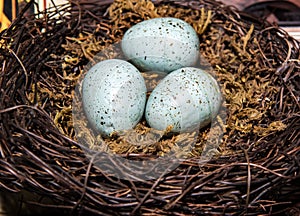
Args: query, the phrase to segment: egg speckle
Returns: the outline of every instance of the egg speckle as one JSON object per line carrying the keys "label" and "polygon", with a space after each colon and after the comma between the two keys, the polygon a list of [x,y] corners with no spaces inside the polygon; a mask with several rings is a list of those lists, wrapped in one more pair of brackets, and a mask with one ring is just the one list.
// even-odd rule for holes
{"label": "egg speckle", "polygon": [[217,115],[222,99],[220,90],[216,80],[208,73],[198,68],[186,67],[174,71],[164,78],[157,86],[150,95],[146,107],[145,116],[149,125],[154,128],[160,130],[165,130],[167,127],[172,126],[172,132],[183,132],[196,129],[200,129],[210,123],[213,118]]}
{"label": "egg speckle", "polygon": [[122,43],[121,44],[123,52],[130,61],[142,71],[155,71],[170,72],[183,67],[195,65],[199,56],[199,39],[197,34],[191,25],[180,19],[168,17],[158,18],[143,21],[131,27],[125,34],[122,39]]}
{"label": "egg speckle", "polygon": [[94,129],[103,135],[108,136],[115,131],[125,130],[133,128],[140,120],[144,112],[146,97],[146,91],[147,91],[143,77],[136,67],[126,61],[117,59],[110,59],[98,63],[91,68],[84,77],[82,88],[82,96],[83,106],[87,119]]}

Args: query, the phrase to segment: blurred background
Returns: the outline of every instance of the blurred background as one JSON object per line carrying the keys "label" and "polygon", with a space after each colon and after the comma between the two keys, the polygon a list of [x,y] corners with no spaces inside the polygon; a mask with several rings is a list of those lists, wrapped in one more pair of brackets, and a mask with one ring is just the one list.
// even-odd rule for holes
{"label": "blurred background", "polygon": [[225,4],[233,5],[238,8],[238,9],[254,15],[263,19],[265,19],[272,23],[276,23],[277,24],[284,29],[291,35],[295,38],[300,41],[300,0],[224,0]]}
{"label": "blurred background", "polygon": [[[31,0],[0,0],[0,31],[8,27],[12,21],[16,18],[17,14],[21,11],[25,4]],[[35,0],[36,4],[35,8],[31,8],[31,9],[30,13],[34,13],[38,11],[36,10],[42,11],[49,7],[53,6],[53,3],[58,4],[63,4],[68,2],[68,0]]]}

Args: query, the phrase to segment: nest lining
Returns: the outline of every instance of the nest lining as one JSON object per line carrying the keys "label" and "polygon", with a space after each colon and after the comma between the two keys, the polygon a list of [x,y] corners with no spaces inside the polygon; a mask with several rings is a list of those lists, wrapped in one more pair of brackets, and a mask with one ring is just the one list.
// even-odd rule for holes
{"label": "nest lining", "polygon": [[[248,213],[271,212],[277,206],[281,206],[280,196],[272,191],[298,177],[299,166],[299,44],[278,28],[238,12],[219,3],[209,1],[159,2],[152,3],[147,1],[117,1],[103,3],[74,3],[71,8],[67,6],[56,9],[45,18],[35,19],[20,16],[11,28],[1,34],[2,71],[1,80],[1,129],[1,172],[1,186],[12,191],[17,191],[25,186],[53,199],[63,200],[65,204],[62,208],[69,209],[77,207],[82,211],[114,214],[114,211],[106,208],[116,209],[120,214],[134,213],[163,214],[167,212],[176,213],[241,213],[247,209]],[[226,99],[223,105],[227,110],[227,119],[218,126],[224,133],[218,156],[199,169],[197,158],[201,152],[202,144],[196,145],[190,159],[183,160],[178,168],[154,181],[127,182],[118,181],[98,168],[91,165],[77,143],[72,120],[72,102],[74,88],[87,63],[99,60],[98,52],[121,40],[123,34],[130,26],[142,20],[161,16],[172,16],[184,19],[193,25],[199,35],[201,42],[201,53],[213,67]],[[115,152],[137,159],[147,158],[147,153],[162,155],[172,149],[169,141],[148,149],[135,149],[128,146],[121,148],[116,139],[110,146]],[[100,159],[110,167],[109,158],[104,152]],[[107,52],[105,58],[114,56],[115,52]],[[206,130],[200,134],[205,137]],[[60,13],[62,16],[52,17]]]}
{"label": "nest lining", "polygon": [[[165,16],[170,16],[180,18],[185,17],[185,21],[190,23],[201,37],[202,53],[214,67],[226,102],[222,107],[230,113],[221,113],[218,117],[218,123],[206,130],[202,130],[198,136],[196,144],[191,153],[189,143],[193,142],[195,134],[181,134],[170,139],[165,139],[152,145],[137,145],[132,143],[139,142],[138,136],[148,133],[149,129],[144,120],[137,126],[136,135],[130,132],[131,141],[126,141],[123,136],[114,139],[110,138],[104,141],[113,152],[120,154],[141,153],[149,153],[161,156],[177,147],[176,143],[183,143],[182,139],[189,139],[178,149],[185,149],[190,156],[200,156],[203,150],[203,144],[206,136],[220,136],[225,131],[225,139],[231,134],[238,134],[238,139],[251,133],[258,136],[266,136],[271,133],[285,129],[285,124],[278,118],[270,121],[272,115],[269,111],[275,103],[274,95],[278,93],[279,87],[267,78],[262,79],[264,73],[273,73],[267,66],[263,68],[258,63],[254,55],[259,52],[259,44],[252,42],[253,45],[246,50],[247,44],[251,38],[255,25],[250,26],[248,32],[243,32],[244,36],[236,34],[224,34],[218,29],[212,27],[203,34],[211,21],[212,11],[204,8],[197,10],[182,8],[180,9],[166,5],[156,7],[149,2],[138,1],[134,2],[117,1],[109,7],[109,23],[101,22],[95,32],[103,26],[111,25],[108,35],[111,39],[99,38],[93,33],[81,34],[77,37],[66,37],[67,43],[61,45],[66,51],[64,66],[63,79],[72,81],[75,86],[81,76],[88,70],[81,65],[83,56],[93,63],[109,58],[117,58],[121,52],[119,48],[112,45],[119,42],[127,29],[134,24],[142,20]],[[52,117],[56,126],[60,128],[61,132],[76,140],[76,136],[80,139],[88,140],[90,147],[100,150],[106,150],[106,144],[99,146],[100,137],[95,137],[87,127],[83,111],[79,114],[82,119],[76,127],[80,128],[80,133],[76,135],[73,129],[74,123],[72,116],[72,106],[81,106],[76,104],[70,105],[74,97],[73,88],[63,80],[56,85],[49,87],[37,82],[37,95],[46,94],[46,99],[58,106],[56,112]],[[220,153],[228,154],[231,149],[226,149],[226,139],[219,148]],[[68,69],[78,65],[82,66],[78,69],[80,75],[75,75]],[[32,102],[35,90],[30,96]],[[225,49],[221,44],[229,44]],[[44,102],[38,100],[39,105]],[[60,105],[63,101],[67,105]],[[222,142],[215,138],[215,142]],[[209,44],[215,42],[214,46]],[[210,50],[215,46],[215,50]],[[65,95],[69,95],[67,100]]]}

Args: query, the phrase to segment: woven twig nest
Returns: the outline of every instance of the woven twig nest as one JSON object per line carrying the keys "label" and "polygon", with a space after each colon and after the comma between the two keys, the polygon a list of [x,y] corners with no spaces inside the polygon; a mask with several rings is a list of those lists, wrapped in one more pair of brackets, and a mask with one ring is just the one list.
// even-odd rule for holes
{"label": "woven twig nest", "polygon": [[[33,16],[24,15],[32,2],[27,5],[9,29],[0,34],[1,70],[0,83],[1,87],[0,118],[0,185],[1,191],[19,192],[25,189],[54,201],[48,208],[60,208],[78,214],[121,215],[134,214],[157,215],[191,215],[246,214],[250,215],[280,213],[297,214],[299,202],[300,130],[300,60],[299,43],[282,30],[264,21],[239,12],[234,8],[211,0],[189,1],[133,1],[73,1],[67,5],[59,6]],[[114,155],[134,161],[150,160],[154,157],[162,157],[174,148],[180,149],[186,146],[177,146],[171,141],[179,137],[169,136],[148,148],[134,147],[113,137],[107,139],[108,147],[114,154],[99,150],[97,156],[90,157],[76,137],[72,113],[75,88],[88,63],[97,61],[98,53],[119,42],[127,29],[131,26],[143,20],[163,16],[177,17],[190,23],[199,34],[201,54],[212,67],[219,82],[224,98],[223,108],[227,111],[220,113],[215,127],[205,128],[201,131],[196,144],[183,158],[176,158],[177,167],[162,172],[155,178],[150,177],[160,169],[159,164],[154,164],[148,174],[150,178],[145,179],[129,178],[118,178],[112,173],[106,173],[104,167],[116,167],[128,176],[134,174],[132,167],[122,164],[122,160],[117,160]],[[205,161],[201,156],[203,149],[202,140],[214,129],[221,129],[222,135],[213,156]],[[97,144],[97,137],[90,136],[90,141]],[[114,55],[114,50],[110,50],[107,55]],[[143,124],[139,131],[147,130]],[[37,202],[32,204],[43,205]],[[100,162],[102,166],[95,165]]]}

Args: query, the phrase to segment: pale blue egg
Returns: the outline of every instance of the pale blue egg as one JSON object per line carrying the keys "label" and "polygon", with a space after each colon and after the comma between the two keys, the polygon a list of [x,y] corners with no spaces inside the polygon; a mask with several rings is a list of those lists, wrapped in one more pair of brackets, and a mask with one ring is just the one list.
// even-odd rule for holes
{"label": "pale blue egg", "polygon": [[121,47],[126,57],[137,67],[142,71],[155,71],[170,72],[183,67],[196,65],[199,55],[199,39],[197,33],[190,24],[180,19],[168,17],[156,18],[143,21],[135,25],[128,29],[122,39]]}
{"label": "pale blue egg", "polygon": [[145,117],[149,125],[153,128],[160,130],[165,130],[169,125],[173,127],[172,132],[183,132],[200,129],[210,123],[213,118],[217,115],[222,101],[222,96],[217,81],[208,73],[201,69],[192,67],[186,67],[174,71],[166,76],[157,86],[150,95],[146,106]]}
{"label": "pale blue egg", "polygon": [[126,61],[117,59],[110,59],[98,63],[91,68],[84,77],[82,88],[82,99],[84,111],[89,122],[95,130],[106,136],[110,135],[112,132],[130,129],[134,127],[139,122],[143,115],[146,101],[146,86],[143,77],[136,67]]}

